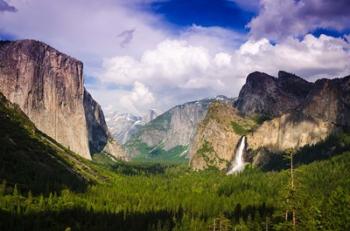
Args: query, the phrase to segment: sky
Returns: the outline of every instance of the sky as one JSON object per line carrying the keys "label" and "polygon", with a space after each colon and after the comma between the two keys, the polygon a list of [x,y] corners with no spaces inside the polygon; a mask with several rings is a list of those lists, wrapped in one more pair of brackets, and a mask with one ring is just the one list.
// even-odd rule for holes
{"label": "sky", "polygon": [[143,116],[150,108],[162,112],[178,104],[218,95],[237,96],[248,74],[254,71],[261,71],[276,76],[280,69],[299,75],[312,82],[319,78],[332,78],[350,75],[350,15],[350,0],[170,0],[62,0],[58,1],[38,0],[0,0],[0,40],[33,39],[42,41],[63,52],[84,62],[85,86],[106,111],[126,112]]}

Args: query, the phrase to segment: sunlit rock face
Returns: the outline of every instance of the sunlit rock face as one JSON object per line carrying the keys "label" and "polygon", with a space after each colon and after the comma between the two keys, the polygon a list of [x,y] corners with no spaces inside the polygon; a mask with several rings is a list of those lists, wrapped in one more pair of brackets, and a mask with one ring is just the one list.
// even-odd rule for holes
{"label": "sunlit rock face", "polygon": [[[23,40],[11,42],[0,42],[0,91],[12,102],[18,104],[39,129],[73,151],[88,159],[91,159],[89,144],[89,138],[96,135],[91,134],[91,118],[95,116],[100,117],[93,119],[101,122],[104,120],[102,111],[98,113],[94,113],[87,119],[84,104],[84,96],[87,96],[83,84],[83,64],[79,61],[62,53],[43,43],[32,40]],[[88,101],[96,103],[91,99]],[[102,129],[106,132],[105,128]]]}
{"label": "sunlit rock face", "polygon": [[235,149],[241,137],[241,135],[235,133],[231,126],[231,121],[239,121],[242,119],[238,114],[239,112],[230,104],[219,102],[213,102],[210,106],[207,114],[204,120],[199,124],[189,151],[190,163],[191,167],[196,170],[202,170],[212,166],[222,170],[227,169],[231,160],[235,158]]}
{"label": "sunlit rock face", "polygon": [[303,115],[299,116],[293,113],[294,114],[286,114],[265,123],[256,130],[249,135],[248,134],[247,141],[250,149],[257,149],[261,147],[267,148],[272,151],[279,152],[291,148],[298,148],[304,146],[308,144],[314,144],[326,138],[331,132],[333,128],[332,124],[328,122]]}

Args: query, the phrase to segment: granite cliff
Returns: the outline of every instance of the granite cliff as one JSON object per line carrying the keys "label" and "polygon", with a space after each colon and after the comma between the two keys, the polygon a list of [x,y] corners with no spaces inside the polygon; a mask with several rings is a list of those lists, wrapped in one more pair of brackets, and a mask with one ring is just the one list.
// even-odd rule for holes
{"label": "granite cliff", "polygon": [[[6,97],[10,101],[19,105],[21,109],[34,123],[36,127],[68,148],[86,158],[91,160],[91,153],[103,149],[104,142],[108,147],[108,132],[104,120],[103,114],[99,106],[85,90],[83,84],[83,63],[62,53],[47,45],[41,42],[30,40],[21,40],[19,41],[0,41],[0,90]],[[124,155],[120,153],[110,153],[116,156]]]}

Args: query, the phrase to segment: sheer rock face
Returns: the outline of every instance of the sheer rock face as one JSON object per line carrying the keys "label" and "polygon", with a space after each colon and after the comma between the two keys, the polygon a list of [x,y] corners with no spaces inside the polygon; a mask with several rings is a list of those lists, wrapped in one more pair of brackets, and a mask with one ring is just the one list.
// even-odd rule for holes
{"label": "sheer rock face", "polygon": [[255,149],[262,147],[266,147],[272,150],[278,151],[290,148],[298,148],[308,144],[314,144],[326,138],[331,132],[339,130],[348,130],[350,126],[350,77],[346,77],[341,79],[324,79],[316,81],[308,95],[302,103],[291,112],[266,122],[250,135],[247,138],[250,148]]}
{"label": "sheer rock face", "polygon": [[83,68],[83,64],[79,61],[64,54],[41,42],[30,40],[23,40],[11,42],[0,42],[0,91],[12,102],[18,104],[39,129],[59,142],[87,159],[91,159],[88,139],[94,135],[89,134],[91,125],[90,120],[86,118],[84,104]]}
{"label": "sheer rock face", "polygon": [[305,101],[301,106],[299,110],[304,114],[311,116],[315,118],[324,120],[338,127],[344,127],[349,130],[350,124],[350,76],[347,77],[329,80],[330,79],[323,79],[316,81],[312,90],[308,96]]}
{"label": "sheer rock face", "polygon": [[112,155],[118,159],[125,159],[126,155],[120,145],[114,141],[111,135],[108,130],[107,124],[106,124],[104,115],[100,105],[97,103],[87,91],[88,90],[84,89],[84,105],[86,121],[87,122],[89,147],[92,154],[95,153],[106,152]]}
{"label": "sheer rock face", "polygon": [[273,117],[279,116],[297,107],[305,98],[311,89],[312,88],[312,84],[297,76],[281,71],[280,70],[278,78],[273,77],[261,72],[254,72],[248,75],[246,83],[241,90],[235,105],[242,114],[251,116],[256,114],[261,115],[261,114]]}
{"label": "sheer rock face", "polygon": [[292,114],[286,114],[266,122],[251,134],[247,136],[247,141],[249,148],[255,150],[264,147],[271,151],[276,152],[282,151],[291,148],[299,148],[309,144],[314,144],[326,138],[332,131],[334,127],[331,123],[318,119],[306,116],[302,114],[290,113]]}

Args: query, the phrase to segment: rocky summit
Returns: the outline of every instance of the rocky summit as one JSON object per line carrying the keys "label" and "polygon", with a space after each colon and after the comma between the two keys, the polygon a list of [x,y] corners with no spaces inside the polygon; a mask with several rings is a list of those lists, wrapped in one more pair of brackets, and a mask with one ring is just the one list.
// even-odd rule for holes
{"label": "rocky summit", "polygon": [[248,75],[247,78],[246,83],[241,90],[238,98],[235,104],[236,108],[244,115],[253,115],[255,114],[273,117],[281,115],[297,107],[303,101],[310,91],[313,84],[293,74],[282,71],[280,71],[277,78],[261,72],[254,72]]}
{"label": "rocky summit", "polygon": [[73,151],[88,159],[91,159],[91,154],[97,151],[104,150],[106,146],[112,154],[119,157],[123,155],[120,148],[116,148],[117,144],[111,144],[111,138],[106,127],[103,114],[100,107],[93,99],[84,88],[83,81],[83,66],[82,62],[68,56],[41,42],[30,40],[11,41],[0,41],[0,90],[12,103],[16,103],[37,127],[45,133]]}

